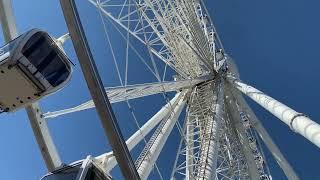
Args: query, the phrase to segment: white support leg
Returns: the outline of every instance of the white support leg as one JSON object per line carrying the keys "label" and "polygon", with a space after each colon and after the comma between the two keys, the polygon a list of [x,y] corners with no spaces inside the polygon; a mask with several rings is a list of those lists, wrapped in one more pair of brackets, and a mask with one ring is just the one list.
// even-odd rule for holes
{"label": "white support leg", "polygon": [[247,115],[248,115],[252,125],[258,133],[260,137],[267,147],[272,154],[275,159],[289,180],[299,180],[299,178],[289,163],[283,155],[277,146],[273,141],[269,134],[263,126],[260,121],[256,116],[255,114],[246,102],[245,100],[240,93],[240,92],[230,88],[232,95],[236,97],[237,102],[240,108],[242,108],[242,111],[245,111]]}
{"label": "white support leg", "polygon": [[250,148],[249,142],[247,136],[246,138],[246,133],[244,128],[242,124],[241,125],[240,113],[237,108],[236,103],[237,102],[234,102],[232,98],[233,98],[229,92],[226,92],[227,96],[226,97],[226,108],[229,115],[230,113],[231,119],[232,123],[233,121],[234,126],[237,131],[240,142],[242,145],[243,151],[246,158],[250,177],[254,180],[255,179],[260,179],[256,163],[251,149]]}
{"label": "white support leg", "polygon": [[194,153],[193,149],[194,145],[194,125],[192,121],[193,121],[192,117],[189,116],[189,112],[187,109],[187,116],[186,133],[186,143],[187,141],[186,148],[186,180],[192,180],[193,174],[192,176],[193,170],[193,157]]}
{"label": "white support leg", "polygon": [[217,161],[220,133],[220,129],[224,116],[224,84],[223,80],[218,84],[216,84],[216,88],[215,88],[217,96],[217,100],[215,105],[215,109],[213,113],[213,116],[212,121],[208,121],[209,123],[207,124],[205,138],[203,143],[204,147],[201,156],[201,163],[202,163],[200,172],[199,177],[199,179],[204,180],[214,179],[215,175],[216,175]]}
{"label": "white support leg", "polygon": [[36,139],[40,150],[47,167],[49,171],[53,171],[54,170],[62,165],[62,162],[59,155],[52,138],[47,124],[46,119],[42,118],[41,115],[41,111],[38,103],[34,103],[26,108],[28,116],[29,116],[30,123],[34,133]]}
{"label": "white support leg", "polygon": [[12,9],[12,5],[11,0],[0,0],[0,20],[4,36],[5,41],[8,42],[12,40],[18,36],[18,33],[15,20]]}
{"label": "white support leg", "polygon": [[278,101],[267,95],[255,88],[251,86],[241,82],[241,81],[232,77],[228,77],[229,82],[236,88],[243,93],[248,96],[278,118],[285,123],[295,132],[299,133],[310,141],[317,146],[320,147],[320,125],[316,123],[309,118],[305,114],[299,113]]}
{"label": "white support leg", "polygon": [[[162,120],[166,117],[168,117],[171,112],[172,109],[176,107],[179,101],[183,98],[183,94],[180,93],[182,92],[178,92],[172,100],[163,107],[151,118],[137,131],[126,141],[129,151],[131,151],[138,143],[142,141],[147,134]],[[103,163],[106,171],[108,172],[112,170],[117,164],[117,162],[114,156],[112,156],[112,152],[109,152],[96,157],[96,159],[100,159]]]}
{"label": "white support leg", "polygon": [[[141,154],[137,161],[138,167],[138,172],[141,178],[141,180],[146,180],[148,177],[155,164],[155,163],[158,158],[160,153],[170,134],[181,113],[186,102],[185,98],[183,98],[179,100],[178,104],[174,109],[172,114],[171,112],[171,115],[166,121],[162,127],[159,133],[155,132],[155,133],[151,138],[146,146],[147,149]],[[186,91],[182,92],[185,96]],[[152,140],[153,141],[151,145],[149,144]]]}

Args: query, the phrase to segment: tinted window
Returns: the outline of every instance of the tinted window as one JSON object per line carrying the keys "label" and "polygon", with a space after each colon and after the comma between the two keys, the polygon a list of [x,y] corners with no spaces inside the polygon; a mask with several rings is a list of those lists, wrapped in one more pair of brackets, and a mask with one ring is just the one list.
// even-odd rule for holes
{"label": "tinted window", "polygon": [[54,43],[50,37],[46,33],[42,32],[38,32],[31,37],[23,48],[22,53],[37,69],[48,81],[53,87],[57,86],[66,80],[70,72],[68,65],[64,63],[68,60],[62,60],[65,58],[62,54],[59,48],[52,43]]}
{"label": "tinted window", "polygon": [[12,40],[6,44],[1,47],[0,48],[0,56],[9,51],[12,50],[12,49],[16,43],[20,41],[20,39],[21,35],[16,38]]}
{"label": "tinted window", "polygon": [[42,180],[76,180],[79,170],[79,166],[75,167],[73,167],[67,168],[58,172],[56,172],[52,174],[46,176],[41,179]]}
{"label": "tinted window", "polygon": [[85,180],[108,180],[108,178],[98,169],[94,166],[90,167],[86,175]]}

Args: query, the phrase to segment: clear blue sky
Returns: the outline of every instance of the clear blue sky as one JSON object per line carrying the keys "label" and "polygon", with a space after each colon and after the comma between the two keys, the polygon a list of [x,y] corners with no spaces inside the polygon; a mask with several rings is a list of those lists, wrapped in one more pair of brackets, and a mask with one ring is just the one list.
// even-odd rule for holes
{"label": "clear blue sky", "polygon": [[[318,82],[320,64],[319,59],[320,25],[318,21],[320,2],[313,0],[307,2],[295,0],[278,1],[274,0],[264,1],[206,0],[210,14],[214,19],[219,33],[226,50],[235,60],[240,70],[242,80],[254,86],[295,109],[308,115],[315,120],[319,119],[320,86]],[[2,145],[0,149],[1,159],[0,168],[2,175],[1,179],[15,180],[20,179],[32,180],[37,179],[47,172],[24,110],[15,113],[7,115],[0,115],[0,141]],[[85,157],[89,154],[98,155],[110,150],[109,146],[94,109],[49,120],[49,125],[58,149],[64,162],[69,163]],[[320,159],[319,149],[297,134],[292,133],[287,126],[249,100],[258,116],[282,151],[302,179],[320,179],[318,172],[318,166]],[[14,0],[13,4],[19,32],[23,32],[34,27],[46,30],[54,36],[59,36],[67,32],[58,0],[46,1],[37,0],[25,1]],[[87,1],[83,0],[79,2],[80,13],[88,35],[89,41],[105,86],[112,86],[119,85],[111,55],[105,40],[101,23],[96,10]],[[44,112],[51,111],[75,105],[88,100],[90,96],[85,84],[74,51],[69,41],[65,48],[70,59],[77,64],[74,68],[73,78],[70,84],[61,91],[40,102]],[[131,102],[140,123],[148,119],[165,103],[160,95]],[[135,55],[131,53],[130,59],[129,84],[156,81],[152,76],[137,59]],[[134,122],[125,104],[120,103],[113,106],[125,137],[128,138],[136,129]],[[173,161],[177,144],[177,132],[174,131],[164,151],[158,164],[164,174],[169,174],[169,161]],[[115,49],[121,68],[124,64],[125,45],[116,34],[114,29],[110,27],[108,30],[112,35],[111,39],[114,43]],[[285,179],[269,153],[267,153],[269,163],[274,179]],[[147,59],[148,55],[144,50],[139,48],[142,55]],[[132,154],[136,156],[142,145]],[[3,42],[2,32],[0,42]]]}

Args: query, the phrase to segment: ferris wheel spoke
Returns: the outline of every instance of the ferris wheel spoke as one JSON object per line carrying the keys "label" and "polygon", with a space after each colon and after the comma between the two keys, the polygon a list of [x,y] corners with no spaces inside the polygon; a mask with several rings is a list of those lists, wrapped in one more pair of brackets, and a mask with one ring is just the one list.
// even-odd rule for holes
{"label": "ferris wheel spoke", "polygon": [[[129,150],[131,151],[137,144],[143,140],[144,140],[145,136],[153,129],[165,118],[169,116],[173,109],[177,106],[179,101],[184,98],[184,95],[180,92],[175,95],[175,97],[171,100],[164,106],[151,118],[133,134],[126,142],[127,145]],[[112,156],[110,156],[111,152],[100,155],[96,158],[99,159],[104,162],[103,163],[107,172],[111,171],[116,165],[117,164],[116,159]]]}
{"label": "ferris wheel spoke", "polygon": [[[141,42],[145,44],[152,53],[183,77],[185,78],[189,76],[194,77],[208,73],[212,67],[210,60],[213,60],[212,51],[208,51],[214,42],[208,42],[209,35],[208,32],[209,27],[204,26],[204,17],[202,13],[200,3],[196,3],[196,5],[186,1],[177,2],[173,1],[152,1],[148,0],[136,2],[138,1],[129,2],[131,1],[109,1],[102,6],[98,3],[92,1],[89,1],[102,11],[104,15],[119,25]],[[126,3],[134,8],[136,9],[126,15],[125,15],[124,11],[119,12],[113,8],[115,4]],[[196,11],[195,12],[187,13],[183,9]],[[150,55],[155,71],[157,71],[152,57]],[[184,42],[183,38],[187,38],[188,43]],[[126,25],[129,21],[132,26]],[[137,7],[133,7],[134,3]]]}
{"label": "ferris wheel spoke", "polygon": [[[149,36],[147,39],[153,44],[150,44],[150,49],[153,54],[162,61],[166,64],[183,77],[187,77],[185,73],[176,68],[174,63],[172,62],[173,58],[170,54],[170,53],[171,52],[167,51],[162,50],[160,53],[159,49],[164,49],[164,46],[165,47],[161,41],[159,34],[156,36],[152,35],[156,32],[149,28],[147,28],[153,25],[146,23],[149,25],[145,26],[142,26],[139,19],[139,9],[147,8],[143,5],[141,5],[136,9],[131,11],[130,15],[122,17],[123,19],[119,18],[118,20],[118,15],[113,15],[109,12],[106,9],[96,2],[92,0],[89,0],[92,4],[96,6],[104,15],[124,29],[128,32],[139,41],[146,45],[146,43],[144,40],[144,30]],[[124,2],[120,0],[118,1],[113,0],[115,1],[110,1],[107,3],[115,3],[119,4],[124,3]],[[133,9],[137,7],[136,3],[130,3],[131,8]],[[130,27],[129,27],[125,24],[128,20],[129,17],[133,17],[130,19]],[[155,20],[152,20],[148,19],[149,23]],[[159,26],[157,25],[152,28],[158,28]],[[109,7],[111,6],[107,6],[105,7]],[[134,16],[135,18],[134,20],[133,18]]]}
{"label": "ferris wheel spoke", "polygon": [[[182,98],[178,103],[178,104],[168,118],[162,121],[156,130],[139,156],[135,163],[137,168],[137,170],[142,180],[143,180],[147,179],[151,171],[154,164],[158,158],[162,149],[166,142],[173,128],[181,113],[186,102],[186,98]],[[184,91],[183,94],[186,95],[187,91]]]}
{"label": "ferris wheel spoke", "polygon": [[[167,92],[177,91],[181,89],[185,89],[196,85],[202,82],[209,80],[209,76],[205,76],[200,78],[191,80],[184,80],[168,82],[139,84],[137,85],[129,85],[125,87],[115,87],[105,88],[110,101],[110,103],[115,103],[132,99],[139,98],[160,93]],[[44,118],[52,118],[63,115],[88,109],[94,108],[94,104],[92,100],[91,100],[71,108],[52,112],[48,112],[43,114]]]}
{"label": "ferris wheel spoke", "polygon": [[[108,43],[108,45],[110,48],[111,53],[112,57],[116,70],[121,86],[123,86],[123,83],[121,75],[118,64],[118,62],[115,55],[114,50],[114,49],[110,40],[108,30],[107,32],[105,21],[103,19],[102,13],[100,9],[99,10],[99,16],[100,16],[103,28],[106,40]],[[95,1],[98,3],[98,0]],[[122,12],[122,9],[121,10]]]}

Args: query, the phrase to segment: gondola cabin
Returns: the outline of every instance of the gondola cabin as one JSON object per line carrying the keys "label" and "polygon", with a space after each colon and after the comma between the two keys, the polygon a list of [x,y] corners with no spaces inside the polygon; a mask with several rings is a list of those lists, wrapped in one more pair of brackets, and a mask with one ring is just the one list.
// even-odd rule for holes
{"label": "gondola cabin", "polygon": [[50,37],[48,33],[37,29],[33,29],[21,35],[7,44],[0,48],[0,112],[11,112],[30,104],[46,96],[55,92],[65,86],[71,77],[72,68],[71,63],[64,53],[62,49],[59,48],[52,37]]}
{"label": "gondola cabin", "polygon": [[112,178],[110,175],[105,172],[105,170],[100,167],[95,161],[95,160],[90,157],[89,157],[83,161],[79,162],[76,162],[70,165],[67,165],[59,168],[54,171],[49,173],[40,179],[43,180],[111,180]]}

